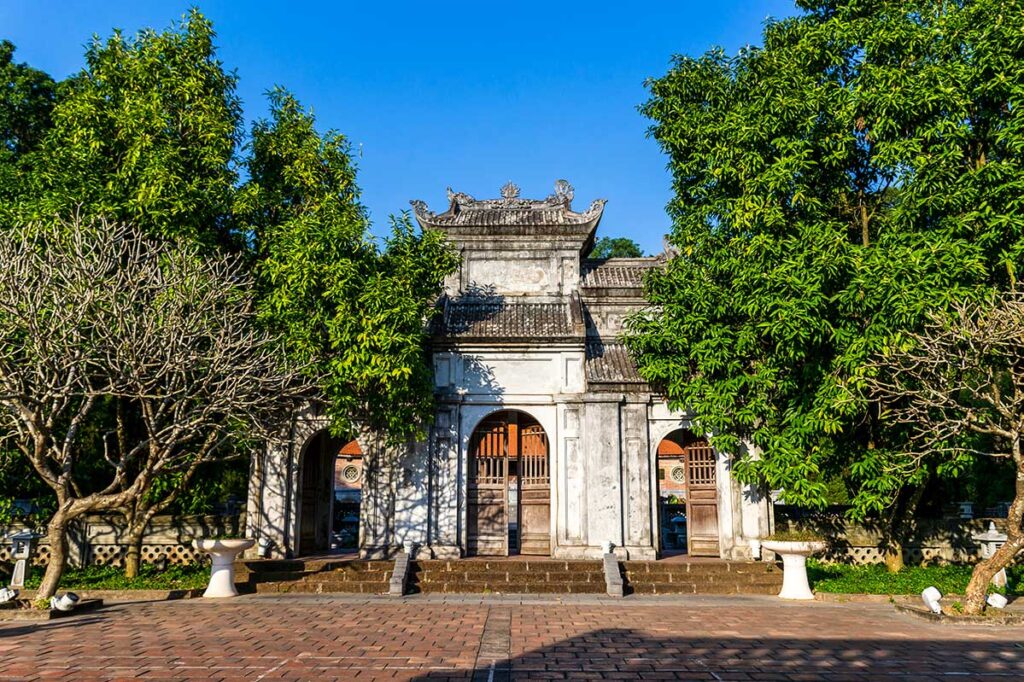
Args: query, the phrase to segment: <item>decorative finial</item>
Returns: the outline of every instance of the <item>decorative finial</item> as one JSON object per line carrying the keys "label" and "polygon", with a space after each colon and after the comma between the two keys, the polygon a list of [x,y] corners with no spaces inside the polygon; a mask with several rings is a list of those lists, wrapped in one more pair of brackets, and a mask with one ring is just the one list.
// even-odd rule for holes
{"label": "decorative finial", "polygon": [[511,181],[510,181],[501,188],[501,194],[504,199],[511,200],[518,198],[520,193],[520,188]]}
{"label": "decorative finial", "polygon": [[560,179],[555,181],[555,195],[559,200],[563,201],[567,204],[571,203],[574,196],[574,189],[568,181],[563,179]]}

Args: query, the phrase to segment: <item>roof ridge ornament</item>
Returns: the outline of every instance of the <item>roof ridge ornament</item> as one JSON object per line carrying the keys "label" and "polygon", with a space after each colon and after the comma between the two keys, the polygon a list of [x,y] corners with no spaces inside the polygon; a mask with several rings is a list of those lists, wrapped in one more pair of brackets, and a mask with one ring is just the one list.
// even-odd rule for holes
{"label": "roof ridge ornament", "polygon": [[570,206],[574,196],[574,188],[566,179],[557,179],[554,185],[555,194],[554,195],[559,201],[565,203],[566,206]]}
{"label": "roof ridge ornament", "polygon": [[520,188],[510,180],[500,188],[501,195],[505,201],[510,202],[516,199],[520,196]]}

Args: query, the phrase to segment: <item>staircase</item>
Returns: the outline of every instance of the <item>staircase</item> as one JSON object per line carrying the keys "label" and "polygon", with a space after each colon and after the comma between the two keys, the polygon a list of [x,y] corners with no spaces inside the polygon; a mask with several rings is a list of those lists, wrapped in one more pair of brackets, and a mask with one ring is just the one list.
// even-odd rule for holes
{"label": "staircase", "polygon": [[546,559],[523,559],[519,560],[415,560],[410,567],[409,593],[465,593],[522,594],[603,594],[606,590],[602,561],[565,561]]}
{"label": "staircase", "polygon": [[297,559],[293,560],[272,560],[244,561],[236,564],[236,585],[240,592],[257,593],[346,593],[379,594],[388,593],[388,582],[394,566],[394,561],[334,560],[326,559],[308,560]]}
{"label": "staircase", "polygon": [[656,561],[628,561],[619,563],[624,577],[626,594],[690,594],[713,595],[736,594],[778,594],[782,583],[782,571],[772,563],[721,561],[688,561],[678,562]]}
{"label": "staircase", "polygon": [[[406,593],[489,594],[606,594],[602,561],[570,561],[539,558],[533,559],[465,560],[419,560],[411,562]],[[746,594],[777,594],[782,585],[782,571],[772,563],[714,561],[627,561],[619,563],[627,595],[695,594],[710,595]],[[330,593],[387,594],[394,562],[333,559],[243,561],[236,564],[236,584],[241,593]]]}

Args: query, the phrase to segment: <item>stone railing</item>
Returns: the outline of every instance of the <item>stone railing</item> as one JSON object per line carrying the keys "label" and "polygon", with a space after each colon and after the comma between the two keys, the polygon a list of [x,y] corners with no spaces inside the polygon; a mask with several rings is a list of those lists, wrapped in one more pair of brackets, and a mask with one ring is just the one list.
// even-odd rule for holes
{"label": "stone railing", "polygon": [[[231,516],[180,516],[168,515],[155,517],[147,529],[142,548],[142,561],[147,564],[164,558],[171,564],[188,564],[203,560],[205,556],[193,548],[190,544],[194,538],[243,535],[245,527],[245,512]],[[122,566],[127,552],[125,525],[122,517],[110,515],[91,515],[78,520],[69,533],[69,563],[76,566],[93,565],[105,565]],[[17,524],[0,528],[0,562],[10,562],[10,544],[5,538],[25,527]],[[44,537],[35,551],[33,565],[46,565],[51,551]]]}

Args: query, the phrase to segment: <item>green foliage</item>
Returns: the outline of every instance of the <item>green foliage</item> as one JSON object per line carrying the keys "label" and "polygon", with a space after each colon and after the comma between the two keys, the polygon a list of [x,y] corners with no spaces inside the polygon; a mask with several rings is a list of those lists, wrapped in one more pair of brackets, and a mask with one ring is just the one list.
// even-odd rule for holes
{"label": "green foliage", "polygon": [[317,134],[314,118],[288,93],[278,88],[270,94],[271,118],[254,124],[248,165],[249,180],[241,189],[236,207],[241,223],[250,234],[261,291],[263,319],[286,336],[290,350],[298,360],[311,365],[311,371],[321,384],[336,434],[355,434],[358,425],[369,425],[400,439],[418,433],[423,419],[432,406],[432,368],[424,348],[426,324],[433,311],[443,278],[457,267],[457,256],[439,233],[416,231],[407,215],[392,219],[392,230],[381,251],[370,237],[365,211],[361,204],[347,139],[335,132]]}
{"label": "green foliage", "polygon": [[[807,565],[809,579],[813,588],[819,592],[842,593],[909,595],[919,593],[929,586],[935,585],[942,594],[964,594],[973,570],[972,565],[922,566],[906,567],[895,573],[889,572],[884,564],[859,565],[827,564],[809,558]],[[1005,591],[992,586],[989,591],[1001,591],[1008,595],[1024,595],[1024,567],[1017,566],[1008,569],[1008,587]]]}
{"label": "green foliage", "polygon": [[[176,500],[164,513],[178,513],[188,515],[201,515],[214,513],[223,504],[229,500],[245,501],[249,480],[249,457],[214,461],[202,464],[188,485],[182,487],[181,480],[184,474],[180,469],[156,477],[147,496],[146,502],[154,503],[169,497],[177,488],[181,487]],[[232,457],[234,453],[225,453],[226,458]]]}
{"label": "green foliage", "polygon": [[[133,579],[126,578],[121,568],[110,566],[69,567],[65,570],[62,582],[62,588],[73,590],[186,590],[204,588],[209,580],[210,568],[206,565],[198,563],[185,565],[171,564],[161,573],[151,564],[143,564],[140,568],[139,575]],[[42,570],[34,569],[26,580],[26,588],[33,589],[39,586],[42,576]]]}
{"label": "green foliage", "polygon": [[[713,434],[715,446],[738,455],[735,471],[742,479],[785,490],[786,503],[820,506],[829,498],[829,480],[845,479],[856,516],[883,510],[908,482],[922,482],[930,468],[915,469],[913,481],[899,475],[905,434],[881,424],[864,382],[868,359],[888,348],[902,347],[930,309],[1015,284],[1024,245],[1022,149],[1024,145],[1024,13],[1020,0],[960,2],[852,0],[804,0],[802,16],[766,24],[763,47],[747,47],[732,57],[717,49],[697,58],[677,56],[669,73],[648,83],[652,97],[641,109],[654,122],[650,132],[669,156],[675,194],[668,208],[674,224],[669,240],[679,255],[646,279],[646,294],[653,308],[631,319],[628,342],[639,361],[641,374],[664,391],[673,407],[694,409],[699,427]],[[966,463],[956,458],[930,465],[941,474],[957,475]]]}
{"label": "green foliage", "polygon": [[595,242],[593,249],[587,257],[594,259],[619,258],[636,258],[644,255],[642,250],[638,244],[632,239],[621,237],[612,238],[608,237],[602,237]]}
{"label": "green foliage", "polygon": [[131,223],[153,237],[192,239],[211,246],[232,243],[229,214],[237,177],[232,164],[241,127],[241,105],[235,93],[236,79],[216,58],[212,24],[194,9],[179,24],[161,33],[148,28],[127,39],[118,31],[105,41],[96,36],[86,50],[86,68],[60,85],[51,127],[31,161],[32,197],[21,203],[20,218],[47,219],[77,211],[84,217],[101,216],[111,221]]}
{"label": "green foliage", "polygon": [[48,75],[23,63],[15,63],[14,58],[15,45],[5,40],[0,40],[0,219],[7,213],[4,207],[17,200],[18,196],[25,190],[23,176],[28,169],[26,161],[27,155],[37,149],[42,138],[50,126],[50,118],[55,96],[56,85]]}

